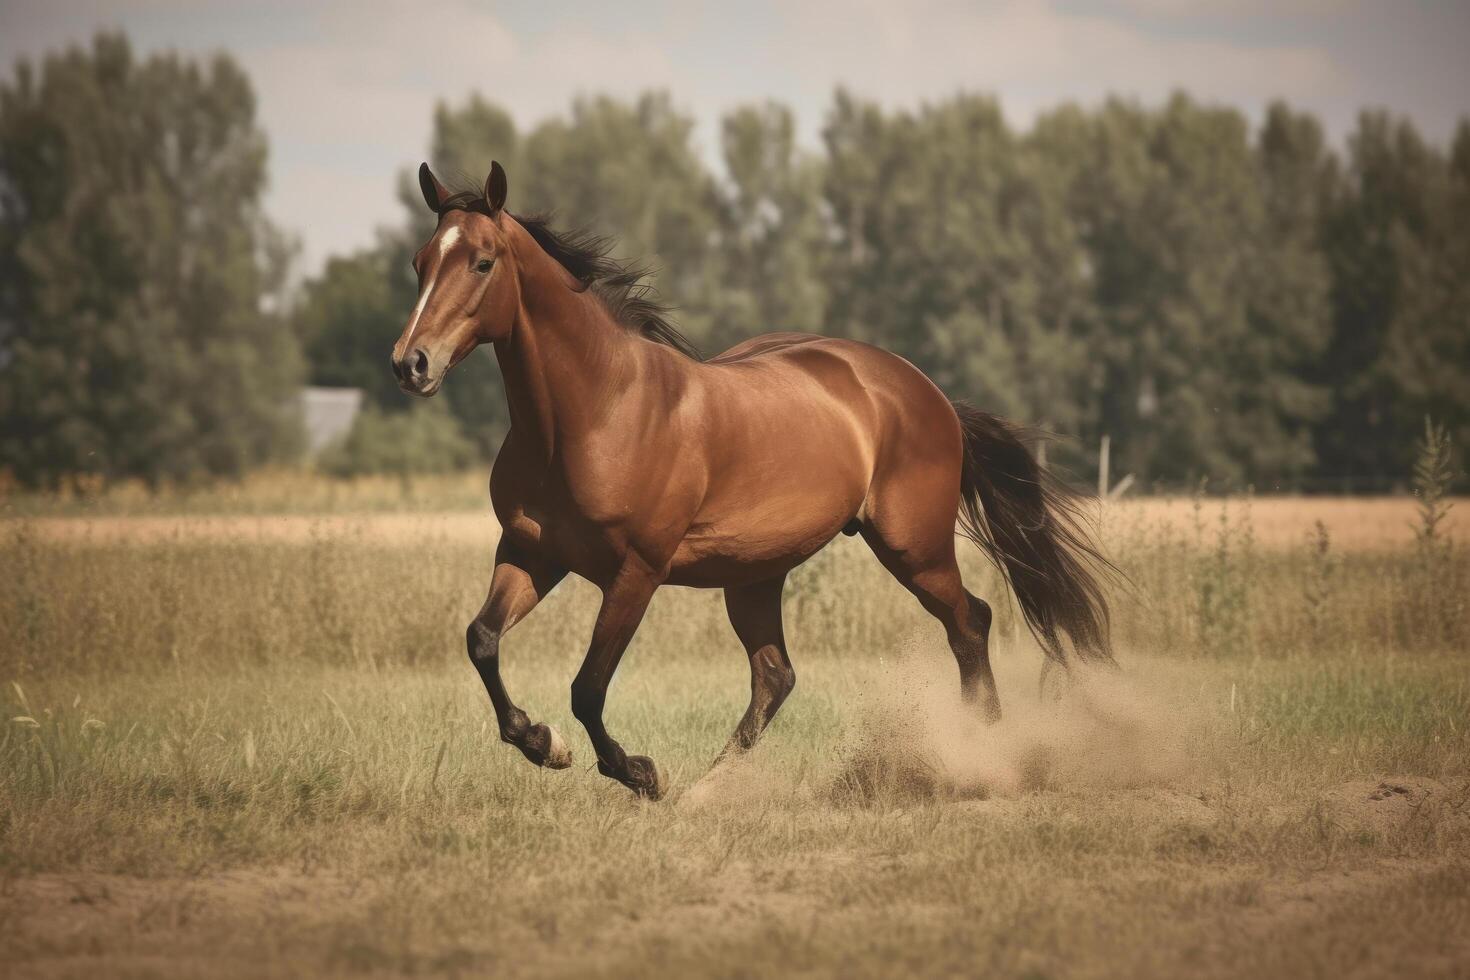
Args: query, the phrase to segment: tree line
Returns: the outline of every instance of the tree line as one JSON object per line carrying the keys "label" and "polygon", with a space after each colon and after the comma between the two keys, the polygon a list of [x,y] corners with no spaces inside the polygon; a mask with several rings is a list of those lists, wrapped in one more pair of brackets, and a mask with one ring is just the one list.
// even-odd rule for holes
{"label": "tree line", "polygon": [[[662,92],[628,101],[593,95],[527,130],[481,95],[435,108],[428,158],[437,172],[476,187],[496,158],[511,175],[510,207],[616,237],[621,255],[644,258],[685,331],[709,354],[762,331],[805,330],[872,341],[911,359],[951,395],[1063,435],[1051,458],[1090,474],[1101,436],[1111,437],[1114,471],[1153,487],[1181,487],[1208,478],[1224,488],[1370,490],[1406,472],[1425,414],[1445,421],[1462,447],[1470,436],[1470,120],[1462,121],[1447,148],[1426,140],[1409,119],[1367,109],[1338,149],[1312,115],[1278,102],[1259,120],[1179,94],[1156,107],[1116,98],[1092,108],[1062,104],[1019,131],[991,97],[963,93],[913,109],[889,109],[840,89],[825,114],[819,148],[799,145],[793,112],[775,101],[736,108],[719,121],[717,166],[699,151],[694,120]],[[372,406],[352,441],[378,469],[492,456],[507,422],[493,354],[472,355],[434,404],[413,404],[395,388],[386,355],[417,295],[409,258],[433,227],[407,171],[399,178],[404,217],[371,247],[332,259],[293,296],[282,295],[283,237],[259,212],[266,154],[245,75],[225,56],[202,65],[166,55],[138,61],[121,38],[110,37],[19,70],[0,95],[0,463],[31,484],[76,472],[168,478],[195,472],[234,474],[292,448],[284,395],[297,382],[363,387]],[[405,458],[372,448],[376,431]]]}

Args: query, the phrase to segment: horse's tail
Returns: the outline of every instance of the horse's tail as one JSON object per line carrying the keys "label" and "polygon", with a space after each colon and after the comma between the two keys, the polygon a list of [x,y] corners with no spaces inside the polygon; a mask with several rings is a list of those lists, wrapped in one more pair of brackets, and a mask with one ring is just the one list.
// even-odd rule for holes
{"label": "horse's tail", "polygon": [[1050,659],[1065,665],[1067,656],[1060,637],[1065,634],[1079,659],[1112,663],[1109,611],[1098,575],[1117,571],[1092,542],[1074,494],[1037,462],[1023,442],[1026,429],[961,402],[953,402],[965,436],[960,522],[962,533],[980,547],[1009,582],[1027,623]]}

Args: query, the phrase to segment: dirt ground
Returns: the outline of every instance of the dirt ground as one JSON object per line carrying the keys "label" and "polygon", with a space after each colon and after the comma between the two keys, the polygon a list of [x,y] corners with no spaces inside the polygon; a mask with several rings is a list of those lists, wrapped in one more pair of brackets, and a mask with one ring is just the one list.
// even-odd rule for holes
{"label": "dirt ground", "polygon": [[[638,975],[647,951],[692,946],[692,951],[748,946],[776,928],[829,932],[843,924],[856,931],[887,926],[881,912],[813,884],[828,876],[846,880],[925,873],[924,865],[897,853],[877,858],[861,850],[835,850],[801,858],[778,868],[746,859],[727,861],[710,877],[700,899],[649,911],[618,909],[576,936],[549,935],[511,951],[456,944],[428,959],[382,963],[375,948],[346,939],[404,901],[396,879],[362,879],[286,865],[158,877],[64,871],[10,879],[0,895],[0,924],[25,953],[16,977],[173,976],[249,977],[285,970],[293,975],[435,973],[450,975]],[[1158,956],[1132,960],[1154,974],[1232,976],[1249,963],[1264,965],[1268,975],[1312,975],[1314,944],[1353,942],[1351,976],[1465,976],[1470,967],[1470,930],[1437,933],[1430,942],[1417,930],[1385,930],[1380,917],[1406,900],[1430,900],[1455,923],[1470,926],[1467,854],[1454,856],[1382,858],[1348,866],[1278,873],[1233,867],[1192,872],[1191,893],[1207,914],[1185,907],[1162,933]],[[1172,834],[1206,836],[1229,817],[1229,801],[1155,787],[1044,800],[1036,797],[963,800],[948,804],[957,819],[980,823],[1034,820],[1044,804],[1090,809],[1093,819],[1167,828]],[[1466,797],[1430,779],[1396,778],[1342,783],[1319,798],[1320,817],[1337,827],[1378,834],[1405,834],[1433,819],[1464,825],[1470,818]],[[1151,886],[1156,868],[1092,884],[1093,900]],[[937,895],[931,908],[921,901],[906,904],[901,919],[942,922],[948,912]],[[1066,975],[1129,976],[1101,953],[1098,962],[1071,963]],[[747,976],[739,960],[705,964],[701,972]],[[1243,948],[1286,951],[1284,959],[1257,958],[1240,956]],[[1350,941],[1340,933],[1344,921],[1360,928]],[[923,963],[933,951],[914,948],[914,961]],[[1018,975],[1051,975],[1042,967]]]}

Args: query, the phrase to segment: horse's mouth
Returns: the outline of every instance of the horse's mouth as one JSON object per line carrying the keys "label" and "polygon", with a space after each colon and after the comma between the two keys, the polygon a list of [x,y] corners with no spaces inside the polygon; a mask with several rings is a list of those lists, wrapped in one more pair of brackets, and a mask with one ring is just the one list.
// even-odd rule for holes
{"label": "horse's mouth", "polygon": [[443,385],[444,372],[427,381],[422,385],[417,385],[410,381],[399,379],[398,386],[401,391],[418,397],[429,398],[435,395]]}

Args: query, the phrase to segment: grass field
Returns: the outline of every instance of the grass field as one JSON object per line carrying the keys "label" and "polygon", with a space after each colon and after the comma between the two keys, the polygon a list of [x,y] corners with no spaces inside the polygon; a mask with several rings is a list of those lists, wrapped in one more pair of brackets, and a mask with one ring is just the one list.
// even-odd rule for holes
{"label": "grass field", "polygon": [[1039,657],[978,555],[968,555],[967,582],[999,608],[994,643],[1006,718],[988,729],[957,705],[955,669],[938,630],[856,542],[842,538],[791,578],[785,607],[798,688],[754,755],[705,779],[707,767],[745,707],[749,672],[714,592],[660,592],[610,693],[608,726],[628,748],[657,758],[673,784],[667,801],[644,804],[596,772],[566,694],[597,610],[594,589],[569,580],[505,641],[505,676],[519,703],[566,734],[578,759],[568,772],[538,771],[497,739],[493,715],[463,651],[463,628],[484,595],[495,525],[464,511],[467,482],[448,481],[392,506],[393,491],[303,486],[295,493],[162,503],[14,500],[0,529],[0,681],[0,962],[14,976],[545,974],[1148,976],[1465,976],[1470,955],[1470,548],[1415,545],[1411,501],[1297,500],[1130,502],[1108,510],[1103,536],[1134,582],[1115,602],[1121,673],[1054,680],[1038,698]]}

